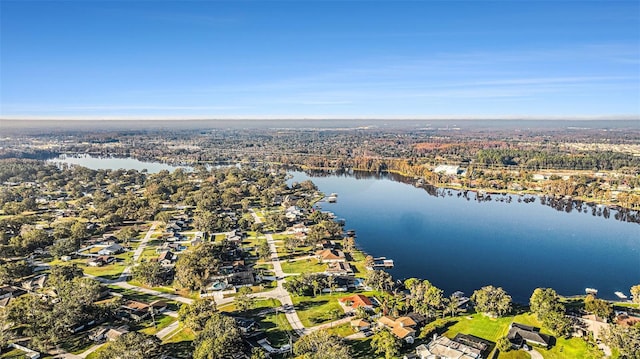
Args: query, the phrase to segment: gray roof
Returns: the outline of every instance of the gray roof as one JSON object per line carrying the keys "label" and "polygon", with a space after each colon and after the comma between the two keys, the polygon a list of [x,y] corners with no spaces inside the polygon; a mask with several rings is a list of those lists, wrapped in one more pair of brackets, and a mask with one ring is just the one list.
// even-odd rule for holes
{"label": "gray roof", "polygon": [[532,327],[517,323],[512,323],[507,337],[510,341],[515,342],[522,342],[522,340],[532,343],[539,344],[545,346],[549,346],[551,337],[547,335],[539,333],[539,328]]}

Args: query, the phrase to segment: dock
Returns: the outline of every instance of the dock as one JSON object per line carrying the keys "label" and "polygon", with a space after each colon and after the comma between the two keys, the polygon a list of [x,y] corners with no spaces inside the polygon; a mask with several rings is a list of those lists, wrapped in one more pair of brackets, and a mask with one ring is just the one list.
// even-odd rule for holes
{"label": "dock", "polygon": [[394,262],[392,259],[388,259],[385,257],[376,257],[378,258],[374,258],[373,268],[393,268],[394,266]]}
{"label": "dock", "polygon": [[598,291],[597,289],[591,288],[585,288],[585,292],[588,294],[597,295]]}
{"label": "dock", "polygon": [[623,293],[619,291],[616,291],[614,294],[619,298],[625,300],[629,298]]}

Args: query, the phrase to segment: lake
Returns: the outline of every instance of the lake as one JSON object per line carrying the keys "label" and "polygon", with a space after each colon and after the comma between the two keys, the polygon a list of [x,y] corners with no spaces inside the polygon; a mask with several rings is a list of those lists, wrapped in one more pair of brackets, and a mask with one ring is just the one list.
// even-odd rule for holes
{"label": "lake", "polygon": [[132,169],[140,171],[145,170],[149,173],[157,173],[163,170],[167,170],[172,172],[176,169],[181,168],[187,170],[191,170],[191,167],[187,166],[176,166],[158,162],[141,161],[133,158],[97,157],[86,155],[79,155],[69,156],[64,155],[48,160],[48,162],[57,163],[64,163],[82,166],[94,170],[105,170],[110,169],[114,170],[121,169],[127,170]]}
{"label": "lake", "polygon": [[[356,229],[358,246],[373,256],[384,256],[394,259],[396,267],[389,271],[397,279],[417,277],[429,280],[448,294],[460,289],[468,294],[485,285],[503,286],[517,302],[526,303],[535,287],[551,287],[563,295],[583,294],[586,287],[598,289],[600,298],[615,299],[614,292],[621,291],[628,295],[630,286],[640,283],[640,225],[575,211],[568,213],[541,204],[538,198],[532,203],[518,202],[515,195],[510,203],[495,201],[474,201],[475,194],[469,193],[469,199],[459,196],[457,191],[439,190],[445,196],[432,196],[423,189],[393,180],[388,176],[377,177],[372,174],[313,176],[300,172],[290,172],[295,177],[288,183],[310,179],[326,194],[334,192],[339,194],[337,204],[321,203],[323,208],[346,220],[346,229]],[[61,157],[50,161],[77,164],[93,169],[146,169],[150,174],[165,170],[172,171],[180,167],[160,163],[140,161],[132,158],[100,158],[83,155],[76,157]]]}
{"label": "lake", "polygon": [[320,203],[323,210],[327,210],[346,220],[346,229],[356,229],[356,244],[369,254],[394,259],[395,267],[388,271],[397,279],[412,277],[427,279],[449,294],[459,289],[469,295],[476,289],[489,284],[502,287],[518,302],[526,304],[535,287],[551,287],[564,296],[583,294],[586,287],[598,289],[600,298],[615,299],[614,292],[621,291],[627,295],[631,286],[640,283],[640,225],[575,211],[568,213],[541,204],[537,197],[533,203],[518,202],[514,194],[510,203],[495,201],[475,201],[475,193],[469,191],[469,199],[459,196],[457,191],[439,189],[440,196],[429,195],[424,189],[389,179],[359,174],[360,179],[350,175],[311,176],[301,172],[292,172],[293,178],[290,182],[310,179],[326,194],[334,192],[339,194],[337,204]]}

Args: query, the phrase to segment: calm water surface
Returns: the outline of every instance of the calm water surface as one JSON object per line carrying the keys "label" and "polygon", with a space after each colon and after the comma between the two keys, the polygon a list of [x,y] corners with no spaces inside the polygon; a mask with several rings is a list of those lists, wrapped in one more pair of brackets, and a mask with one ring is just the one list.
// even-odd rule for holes
{"label": "calm water surface", "polygon": [[[348,222],[346,227],[357,231],[357,244],[372,256],[386,256],[395,260],[396,267],[390,271],[397,279],[416,277],[428,279],[449,294],[459,289],[469,294],[474,290],[489,284],[504,287],[518,302],[526,302],[535,287],[551,287],[566,295],[583,294],[586,287],[598,288],[600,297],[614,299],[614,292],[619,290],[628,295],[630,286],[640,283],[640,225],[599,217],[575,211],[571,213],[561,212],[540,204],[538,199],[535,203],[501,202],[477,202],[456,196],[437,197],[429,195],[425,190],[388,179],[367,178],[361,179],[346,175],[322,177],[311,177],[301,172],[292,172],[294,178],[289,182],[310,179],[325,193],[337,192],[339,196],[337,204],[322,203],[323,209],[331,211]],[[50,161],[77,164],[93,169],[146,169],[150,174],[165,170],[173,171],[179,167],[166,164],[140,161],[132,158],[100,158],[81,156],[57,158]]]}
{"label": "calm water surface", "polygon": [[142,161],[132,158],[95,157],[88,155],[68,156],[62,155],[62,156],[49,160],[49,162],[58,163],[64,163],[78,165],[94,170],[105,170],[110,169],[114,170],[121,169],[127,170],[132,169],[140,171],[145,170],[149,173],[157,173],[163,170],[167,170],[171,172],[178,168],[189,169],[191,168],[187,166],[175,166],[163,163]]}
{"label": "calm water surface", "polygon": [[516,195],[511,203],[491,201],[487,202],[474,202],[475,194],[470,193],[471,200],[455,196],[436,197],[430,195],[423,189],[388,179],[357,179],[351,176],[333,175],[326,177],[311,177],[301,172],[292,172],[294,182],[310,179],[326,194],[334,192],[339,194],[337,204],[321,203],[322,208],[333,212],[339,217],[346,219],[346,229],[356,229],[358,245],[372,256],[384,256],[394,259],[396,266],[389,272],[397,279],[416,277],[428,279],[449,294],[459,289],[470,295],[476,289],[489,284],[504,287],[517,302],[527,302],[535,287],[552,287],[562,295],[584,294],[585,287],[597,288],[601,298],[615,299],[614,292],[621,291],[628,295],[630,286],[640,283],[640,225],[609,219],[575,211],[571,213],[561,212],[540,203],[539,198],[533,203],[518,203]]}

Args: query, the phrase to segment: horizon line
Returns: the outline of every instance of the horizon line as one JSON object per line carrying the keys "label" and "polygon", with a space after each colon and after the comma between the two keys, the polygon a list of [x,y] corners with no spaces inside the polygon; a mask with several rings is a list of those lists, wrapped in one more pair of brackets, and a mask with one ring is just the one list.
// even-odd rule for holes
{"label": "horizon line", "polygon": [[132,120],[147,121],[246,121],[250,120],[259,121],[280,121],[303,120],[321,121],[326,120],[395,120],[399,121],[422,120],[537,120],[545,121],[562,120],[640,120],[640,114],[581,115],[574,115],[413,115],[400,116],[394,115],[382,115],[378,116],[370,115],[349,116],[343,115],[259,115],[211,116],[114,116],[110,115],[102,116],[97,115],[89,116],[0,116],[0,121],[128,121]]}

